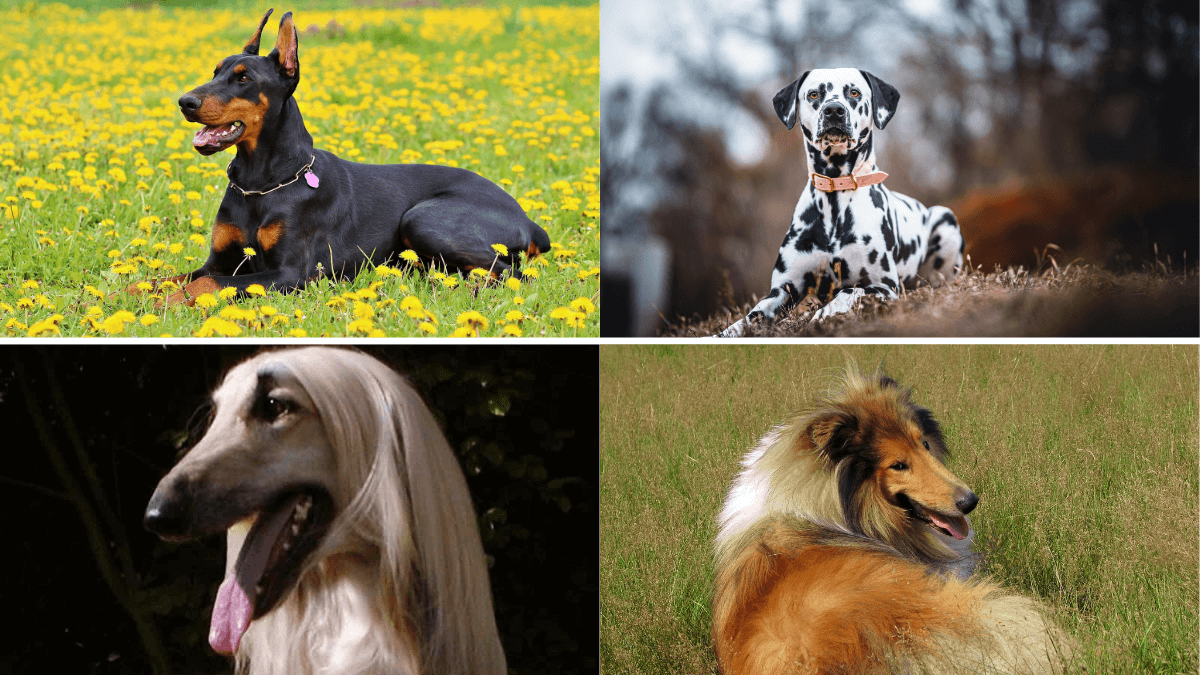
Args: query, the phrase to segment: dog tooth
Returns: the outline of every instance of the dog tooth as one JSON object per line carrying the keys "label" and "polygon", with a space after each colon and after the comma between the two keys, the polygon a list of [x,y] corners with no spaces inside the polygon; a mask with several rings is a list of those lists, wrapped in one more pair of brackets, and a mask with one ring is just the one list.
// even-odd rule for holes
{"label": "dog tooth", "polygon": [[293,523],[291,527],[291,531],[293,535],[295,535],[299,533],[300,529],[300,525],[296,523]]}
{"label": "dog tooth", "polygon": [[259,584],[255,586],[255,591],[256,595],[261,595],[263,591],[263,588],[261,584]]}
{"label": "dog tooth", "polygon": [[286,551],[290,550],[291,545],[291,541],[284,541],[281,546],[282,550]]}

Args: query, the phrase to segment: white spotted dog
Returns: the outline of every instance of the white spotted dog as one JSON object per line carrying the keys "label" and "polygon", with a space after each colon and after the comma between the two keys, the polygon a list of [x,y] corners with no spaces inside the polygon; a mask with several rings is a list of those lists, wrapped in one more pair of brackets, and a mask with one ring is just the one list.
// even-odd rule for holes
{"label": "white spotted dog", "polygon": [[723,338],[743,335],[747,322],[774,322],[781,312],[802,303],[812,308],[828,300],[813,317],[813,321],[852,310],[858,299],[869,293],[889,300],[897,298],[901,286],[912,288],[922,281],[934,286],[953,281],[961,267],[964,243],[955,215],[945,206],[926,207],[912,198],[892,192],[881,184],[888,175],[876,169],[872,122],[882,130],[893,116],[900,96],[896,89],[866,71],[850,68],[810,70],[777,94],[772,102],[780,119],[789,130],[799,122],[806,144],[810,179],[799,200],[773,270],[770,293],[747,315],[720,334]]}

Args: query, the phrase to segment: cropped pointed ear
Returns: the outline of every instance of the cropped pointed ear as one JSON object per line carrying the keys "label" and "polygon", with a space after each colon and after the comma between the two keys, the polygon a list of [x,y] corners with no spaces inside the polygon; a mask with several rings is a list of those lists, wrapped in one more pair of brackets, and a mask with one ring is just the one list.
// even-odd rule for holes
{"label": "cropped pointed ear", "polygon": [[297,54],[298,42],[298,35],[292,17],[292,13],[289,11],[283,15],[280,24],[275,47],[270,56],[276,60],[279,71],[287,77],[298,79],[298,58]]}
{"label": "cropped pointed ear", "polygon": [[798,118],[798,92],[803,81],[811,71],[807,71],[797,79],[777,93],[773,99],[774,108],[779,118],[789,131],[793,128]]}
{"label": "cropped pointed ear", "polygon": [[900,98],[898,90],[867,71],[859,70],[870,85],[872,102],[873,118],[877,127],[882,130],[894,115]]}
{"label": "cropped pointed ear", "polygon": [[257,30],[243,48],[243,54],[258,55],[260,44],[261,33],[269,17],[273,11],[273,7],[266,12]]}

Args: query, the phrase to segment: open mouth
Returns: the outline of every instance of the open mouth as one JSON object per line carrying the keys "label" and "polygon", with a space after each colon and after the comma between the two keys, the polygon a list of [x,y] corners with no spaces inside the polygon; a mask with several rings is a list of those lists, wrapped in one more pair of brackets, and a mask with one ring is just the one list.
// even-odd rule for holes
{"label": "open mouth", "polygon": [[965,516],[944,514],[927,508],[913,501],[903,494],[897,495],[899,505],[906,509],[910,518],[924,522],[936,531],[959,540],[966,538],[970,529],[969,524]]}
{"label": "open mouth", "polygon": [[851,135],[845,128],[831,125],[824,128],[819,134],[817,140],[823,143],[833,145],[845,144],[851,140]]}
{"label": "open mouth", "polygon": [[225,654],[235,654],[242,637],[252,621],[267,613],[289,592],[299,576],[306,558],[320,543],[332,516],[332,500],[323,490],[285,493],[261,511],[231,526],[227,533],[228,543],[226,576],[218,591],[210,626],[209,643],[215,651]]}
{"label": "open mouth", "polygon": [[211,155],[221,151],[235,144],[244,133],[245,127],[243,121],[235,121],[227,124],[214,126],[206,126],[197,131],[194,137],[193,142],[195,149],[203,155]]}

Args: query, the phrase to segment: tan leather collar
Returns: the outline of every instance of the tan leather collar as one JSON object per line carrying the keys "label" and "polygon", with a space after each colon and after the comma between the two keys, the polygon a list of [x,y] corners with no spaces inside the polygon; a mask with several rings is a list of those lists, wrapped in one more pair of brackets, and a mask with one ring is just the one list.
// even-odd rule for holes
{"label": "tan leather collar", "polygon": [[857,176],[853,175],[833,178],[815,173],[811,173],[811,180],[815,188],[820,191],[827,192],[849,190],[856,190],[857,188],[882,183],[889,175],[880,171],[875,172]]}

